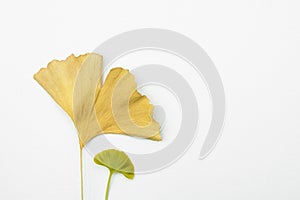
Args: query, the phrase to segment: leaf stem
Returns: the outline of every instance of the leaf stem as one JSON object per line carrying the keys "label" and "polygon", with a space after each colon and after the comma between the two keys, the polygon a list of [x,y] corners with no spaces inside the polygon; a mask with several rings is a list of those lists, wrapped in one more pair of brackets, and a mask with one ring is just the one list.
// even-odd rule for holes
{"label": "leaf stem", "polygon": [[108,200],[109,191],[110,187],[111,178],[114,172],[113,170],[109,170],[110,172],[107,184],[106,189],[106,191],[105,200]]}
{"label": "leaf stem", "polygon": [[83,147],[80,143],[80,181],[81,195],[81,200],[85,199],[84,198],[83,185],[83,162],[82,155]]}

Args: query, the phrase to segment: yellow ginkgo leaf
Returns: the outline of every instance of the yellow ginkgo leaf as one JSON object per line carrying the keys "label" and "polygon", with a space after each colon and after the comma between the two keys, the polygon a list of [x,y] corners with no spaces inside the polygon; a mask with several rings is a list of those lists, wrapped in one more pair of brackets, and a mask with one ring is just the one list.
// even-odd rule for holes
{"label": "yellow ginkgo leaf", "polygon": [[39,72],[34,75],[34,78],[67,113],[74,120],[73,113],[73,92],[77,74],[83,62],[89,55],[89,54],[82,55],[76,58],[73,54],[66,59],[62,61],[54,60],[50,62],[46,68],[41,68]]}
{"label": "yellow ginkgo leaf", "polygon": [[157,140],[161,140],[159,131],[161,126],[152,118],[153,110],[153,106],[147,97],[137,92],[133,75],[123,68],[113,68],[108,75],[103,87],[101,87],[102,65],[102,56],[95,54],[86,54],[78,57],[71,55],[64,61],[59,61],[55,60],[49,63],[47,68],[42,68],[34,77],[40,84],[53,98],[69,115],[72,119],[77,129],[81,147],[87,144],[91,139],[100,134],[108,133],[129,135]]}
{"label": "yellow ginkgo leaf", "polygon": [[77,129],[79,138],[80,148],[81,195],[81,199],[83,200],[83,179],[82,156],[82,151],[84,146],[88,141],[83,142],[82,138],[90,138],[89,135],[94,135],[100,132],[94,109],[94,101],[100,89],[102,70],[102,56],[97,54],[87,54],[77,57],[71,55],[64,61],[59,61],[55,60],[49,63],[47,67],[40,70],[34,77],[37,81],[52,97],[68,114],[72,119]]}
{"label": "yellow ginkgo leaf", "polygon": [[114,133],[153,139],[154,140],[161,140],[159,132],[160,128],[159,124],[152,118],[153,110],[153,106],[147,97],[137,92],[137,86],[131,73],[127,70],[120,68],[114,68],[109,73],[97,97],[95,105],[97,116],[102,133]]}

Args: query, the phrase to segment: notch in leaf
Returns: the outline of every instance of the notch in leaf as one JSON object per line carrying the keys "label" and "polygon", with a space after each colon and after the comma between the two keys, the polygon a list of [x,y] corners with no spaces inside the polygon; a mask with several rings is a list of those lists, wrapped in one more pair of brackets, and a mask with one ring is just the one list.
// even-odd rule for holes
{"label": "notch in leaf", "polygon": [[131,160],[130,159],[124,152],[113,149],[109,149],[103,151],[99,153],[94,157],[94,161],[96,164],[104,166],[108,168],[110,173],[109,176],[107,184],[106,191],[105,200],[108,200],[109,191],[111,179],[113,174],[115,173],[119,173],[123,174],[126,178],[131,179],[135,178],[134,177],[134,166]]}

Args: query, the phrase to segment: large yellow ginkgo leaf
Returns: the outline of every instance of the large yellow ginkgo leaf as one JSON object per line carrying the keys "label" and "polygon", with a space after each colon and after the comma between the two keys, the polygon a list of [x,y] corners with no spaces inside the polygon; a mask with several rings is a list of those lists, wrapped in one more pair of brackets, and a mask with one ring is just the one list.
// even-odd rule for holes
{"label": "large yellow ginkgo leaf", "polygon": [[160,133],[160,125],[152,118],[153,110],[153,106],[147,97],[140,94],[136,91],[137,86],[132,75],[129,71],[122,68],[115,68],[110,71],[103,86],[101,86],[102,66],[102,56],[93,53],[82,55],[76,58],[73,54],[63,61],[54,60],[48,64],[47,68],[42,68],[38,73],[34,75],[35,79],[69,115],[72,119],[77,129],[81,147],[85,145],[94,137],[100,134],[109,133],[122,134],[139,137],[148,138],[154,140],[161,140]]}
{"label": "large yellow ginkgo leaf", "polygon": [[147,97],[137,92],[137,86],[134,80],[134,76],[129,71],[122,68],[114,68],[109,73],[96,99],[95,107],[99,124],[102,131],[102,133],[115,133],[152,139],[155,140],[162,140],[159,133],[160,125],[152,118],[153,110],[153,106]]}
{"label": "large yellow ginkgo leaf", "polygon": [[86,54],[76,57],[72,54],[65,60],[60,61],[58,60],[54,60],[49,63],[46,68],[41,68],[38,73],[34,74],[34,78],[66,112],[74,120],[73,111],[73,92],[77,74],[84,60],[87,58],[89,54]]}

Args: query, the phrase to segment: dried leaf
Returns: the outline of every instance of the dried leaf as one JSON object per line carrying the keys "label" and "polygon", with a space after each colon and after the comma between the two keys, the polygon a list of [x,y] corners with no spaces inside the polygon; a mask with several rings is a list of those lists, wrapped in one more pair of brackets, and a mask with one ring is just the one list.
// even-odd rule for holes
{"label": "dried leaf", "polygon": [[41,68],[38,73],[34,74],[34,78],[66,112],[73,120],[73,92],[77,74],[83,62],[90,54],[85,54],[78,57],[75,57],[73,54],[66,59],[62,61],[54,60],[49,63],[46,68]]}
{"label": "dried leaf", "polygon": [[134,76],[128,72],[130,71],[120,68],[114,68],[109,73],[96,101],[95,106],[100,127],[101,127],[102,133],[115,133],[152,139],[155,140],[161,140],[159,132],[160,128],[159,124],[152,118],[153,110],[153,106],[147,97],[140,94],[136,91],[137,86],[134,80]]}
{"label": "dried leaf", "polygon": [[80,139],[80,143],[82,147],[88,143],[92,138],[100,134],[111,133],[147,138],[154,140],[161,140],[159,124],[152,118],[153,110],[153,106],[147,97],[137,92],[133,75],[127,70],[120,68],[116,68],[111,70],[103,86],[101,88],[102,64],[102,56],[95,54],[87,54],[77,57],[73,55],[69,56],[65,61],[59,61],[55,60],[49,63],[47,67],[40,70],[34,77],[38,82],[53,98],[69,115],[72,119],[78,131],[78,135]]}

